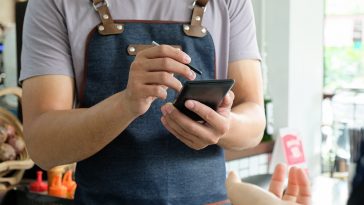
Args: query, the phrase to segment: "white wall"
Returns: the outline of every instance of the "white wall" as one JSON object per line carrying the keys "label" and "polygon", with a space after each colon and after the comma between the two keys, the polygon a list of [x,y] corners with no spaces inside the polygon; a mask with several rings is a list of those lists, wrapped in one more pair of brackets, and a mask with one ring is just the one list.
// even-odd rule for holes
{"label": "white wall", "polygon": [[[268,90],[273,99],[274,107],[274,119],[276,131],[280,128],[285,127],[289,127],[297,129],[301,134],[305,147],[306,156],[309,163],[309,169],[313,175],[319,173],[320,148],[321,138],[320,134],[321,114],[322,85],[323,77],[323,20],[324,8],[323,0],[277,0],[273,1],[269,0],[252,0],[256,10],[258,32],[264,31],[259,38],[262,49],[266,51],[266,62],[268,69],[267,77],[268,79]],[[261,19],[263,10],[263,19]]]}
{"label": "white wall", "polygon": [[318,172],[320,168],[320,152],[321,134],[320,130],[321,122],[321,107],[323,83],[323,33],[324,5],[322,0],[297,0],[291,1],[290,12],[290,37],[289,56],[290,62],[289,66],[290,70],[289,81],[289,107],[288,126],[299,129],[304,138],[305,148],[310,164],[311,171]]}

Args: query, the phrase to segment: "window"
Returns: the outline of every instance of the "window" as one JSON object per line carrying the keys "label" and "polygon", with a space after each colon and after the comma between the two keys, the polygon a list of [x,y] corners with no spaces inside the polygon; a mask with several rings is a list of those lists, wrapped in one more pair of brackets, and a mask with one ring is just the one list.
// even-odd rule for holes
{"label": "window", "polygon": [[324,75],[324,86],[325,90],[332,91],[342,88],[364,88],[364,48],[363,44],[364,36],[364,0],[326,0],[325,22],[324,45],[325,53],[324,66],[325,70]]}

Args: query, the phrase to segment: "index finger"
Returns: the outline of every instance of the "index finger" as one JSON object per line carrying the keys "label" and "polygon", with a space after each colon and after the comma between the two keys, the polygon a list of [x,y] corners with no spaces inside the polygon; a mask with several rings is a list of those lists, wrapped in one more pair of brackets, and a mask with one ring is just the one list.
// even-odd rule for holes
{"label": "index finger", "polygon": [[138,56],[142,56],[149,59],[160,58],[164,58],[168,57],[185,64],[187,64],[191,62],[191,58],[186,53],[181,50],[168,45],[161,45],[159,46],[155,46],[151,48],[147,49],[144,50],[139,53]]}

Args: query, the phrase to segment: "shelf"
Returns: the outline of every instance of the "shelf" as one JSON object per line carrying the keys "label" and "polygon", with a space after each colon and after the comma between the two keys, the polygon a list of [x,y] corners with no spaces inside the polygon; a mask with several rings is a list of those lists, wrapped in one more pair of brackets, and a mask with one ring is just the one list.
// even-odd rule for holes
{"label": "shelf", "polygon": [[261,143],[255,147],[239,151],[231,151],[225,150],[225,157],[226,161],[229,161],[244,158],[253,156],[261,154],[272,153],[274,145],[274,141],[269,141],[271,142],[265,142]]}

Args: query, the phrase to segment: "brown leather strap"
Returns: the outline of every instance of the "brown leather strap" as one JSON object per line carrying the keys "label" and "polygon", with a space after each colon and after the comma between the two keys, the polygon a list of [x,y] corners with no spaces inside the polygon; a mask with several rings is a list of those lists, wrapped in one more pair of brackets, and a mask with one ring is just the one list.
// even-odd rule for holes
{"label": "brown leather strap", "polygon": [[[127,49],[128,54],[131,56],[135,56],[140,52],[146,49],[154,47],[156,45],[150,44],[130,44]],[[182,48],[182,46],[178,45],[169,45],[177,49],[181,50]]]}
{"label": "brown leather strap", "polygon": [[190,25],[187,24],[183,25],[183,29],[186,35],[194,37],[203,37],[207,34],[207,30],[206,28],[202,26],[202,22],[203,18],[206,8],[206,6],[209,0],[196,0],[193,5],[194,5],[193,12]]}
{"label": "brown leather strap", "polygon": [[196,3],[197,4],[202,7],[205,7],[207,4],[209,0],[197,0]]}
{"label": "brown leather strap", "polygon": [[123,32],[124,30],[124,25],[122,24],[118,24],[114,23],[114,21],[109,10],[109,4],[107,0],[90,0],[94,8],[98,13],[101,20],[101,24],[99,25],[98,26],[98,32],[102,35],[108,35],[119,34]]}

